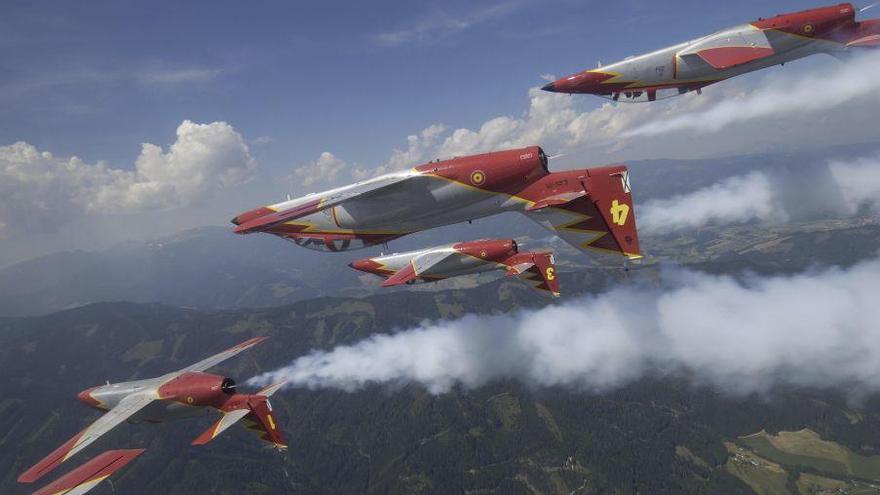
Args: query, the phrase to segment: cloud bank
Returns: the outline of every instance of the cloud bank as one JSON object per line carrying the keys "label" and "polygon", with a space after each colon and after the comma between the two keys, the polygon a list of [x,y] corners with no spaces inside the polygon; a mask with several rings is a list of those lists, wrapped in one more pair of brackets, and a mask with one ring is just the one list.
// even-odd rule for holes
{"label": "cloud bank", "polygon": [[166,150],[154,144],[144,143],[132,170],[111,168],[102,162],[89,164],[76,157],[62,158],[23,142],[0,147],[0,223],[5,225],[5,230],[18,226],[29,228],[56,226],[76,216],[94,213],[134,213],[196,204],[220,190],[249,179],[256,170],[256,165],[242,136],[230,125],[224,122],[199,124],[186,120],[177,128],[176,141]]}
{"label": "cloud bank", "polygon": [[560,386],[599,391],[620,387],[647,375],[687,372],[695,381],[731,393],[761,392],[780,384],[807,386],[847,386],[849,390],[880,391],[880,307],[875,300],[880,290],[880,260],[872,260],[845,270],[833,269],[785,277],[757,278],[742,283],[730,277],[683,271],[665,274],[663,289],[647,290],[620,288],[608,293],[538,310],[498,316],[469,316],[453,321],[442,321],[386,335],[375,335],[355,344],[311,352],[283,368],[255,377],[249,383],[262,384],[285,379],[290,387],[331,388],[352,391],[374,384],[418,383],[434,394],[445,393],[458,384],[472,389],[496,380],[516,379],[533,386]]}

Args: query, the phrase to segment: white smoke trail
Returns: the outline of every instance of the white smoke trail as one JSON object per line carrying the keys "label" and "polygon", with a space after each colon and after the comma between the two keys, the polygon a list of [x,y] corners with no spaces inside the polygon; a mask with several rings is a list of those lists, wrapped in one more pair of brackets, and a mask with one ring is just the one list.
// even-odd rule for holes
{"label": "white smoke trail", "polygon": [[865,95],[876,94],[880,89],[880,53],[872,52],[859,55],[841,64],[838,70],[804,77],[794,82],[787,80],[769,84],[741,98],[723,101],[704,110],[677,115],[665,120],[649,122],[621,134],[625,138],[629,137],[658,135],[683,130],[693,131],[699,133],[716,132],[731,124],[770,116],[791,115],[794,119],[800,113],[830,109]]}
{"label": "white smoke trail", "polygon": [[875,298],[880,291],[880,260],[872,260],[846,270],[833,269],[785,277],[775,277],[739,282],[730,277],[688,272],[674,273],[663,290],[618,289],[597,297],[582,298],[562,305],[502,316],[469,316],[453,321],[444,321],[387,335],[376,335],[355,344],[326,351],[315,351],[292,362],[288,366],[250,380],[256,385],[286,378],[292,387],[333,388],[351,391],[372,384],[419,383],[435,394],[444,393],[457,384],[475,388],[494,380],[517,379],[534,386],[560,385],[601,391],[621,386],[649,373],[690,372],[696,381],[731,392],[761,391],[778,384],[817,386],[852,386],[868,392],[880,390],[880,310]]}
{"label": "white smoke trail", "polygon": [[760,172],[753,172],[744,176],[731,177],[713,185],[685,195],[681,195],[666,199],[649,201],[638,210],[638,221],[640,230],[646,233],[697,227],[712,223],[720,224],[743,223],[754,220],[787,219],[787,215],[780,205],[772,184],[766,175]]}
{"label": "white smoke trail", "polygon": [[829,169],[834,180],[839,186],[844,198],[847,207],[852,214],[864,207],[876,209],[880,204],[880,156],[872,158],[863,158],[850,163],[835,161],[829,164]]}
{"label": "white smoke trail", "polygon": [[[746,175],[730,177],[710,186],[685,194],[663,199],[648,201],[637,208],[639,230],[644,233],[666,232],[715,224],[720,225],[752,222],[781,223],[793,218],[825,213],[847,216],[856,214],[864,208],[877,208],[880,204],[880,156],[857,159],[851,162],[833,161],[823,168],[783,170],[764,172],[752,172]],[[809,189],[803,189],[804,184],[808,184]]]}

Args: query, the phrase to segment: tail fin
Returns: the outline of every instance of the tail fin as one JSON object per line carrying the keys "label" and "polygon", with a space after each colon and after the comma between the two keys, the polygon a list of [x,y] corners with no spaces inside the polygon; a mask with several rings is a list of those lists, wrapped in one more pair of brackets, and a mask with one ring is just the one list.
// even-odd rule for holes
{"label": "tail fin", "polygon": [[507,274],[509,276],[518,276],[531,285],[536,289],[548,292],[555,297],[560,296],[558,279],[556,270],[555,259],[552,253],[546,252],[541,253],[519,253],[513,256],[504,262],[509,268]]}
{"label": "tail fin", "polygon": [[[625,256],[630,259],[641,259],[635,215],[627,168],[621,165],[584,170],[578,178],[579,182],[577,189],[538,201],[524,212],[528,216],[573,246],[584,251],[592,250]],[[550,174],[547,180],[554,180]]]}
{"label": "tail fin", "polygon": [[259,434],[260,438],[281,448],[285,448],[286,444],[282,433],[275,421],[269,397],[281,388],[286,382],[280,382],[266,387],[252,395],[238,395],[233,397],[234,402],[231,410],[223,411],[223,415],[220,419],[193,441],[191,445],[201,445],[206,444],[222,432],[240,420],[245,419],[247,428]]}
{"label": "tail fin", "polygon": [[250,412],[245,418],[248,422],[248,428],[259,436],[261,440],[269,443],[279,448],[287,448],[287,444],[282,431],[275,420],[271,404],[266,396],[257,396],[259,399],[250,404]]}

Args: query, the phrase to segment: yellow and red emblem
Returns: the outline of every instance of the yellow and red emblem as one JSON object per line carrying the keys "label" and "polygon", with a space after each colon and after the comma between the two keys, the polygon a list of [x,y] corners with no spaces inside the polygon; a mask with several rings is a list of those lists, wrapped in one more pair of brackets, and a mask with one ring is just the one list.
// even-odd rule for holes
{"label": "yellow and red emblem", "polygon": [[812,24],[807,24],[803,26],[803,32],[808,35],[809,35],[813,34],[815,30],[815,26]]}
{"label": "yellow and red emblem", "polygon": [[470,178],[471,183],[476,186],[482,185],[486,179],[486,174],[481,170],[476,170],[471,173]]}

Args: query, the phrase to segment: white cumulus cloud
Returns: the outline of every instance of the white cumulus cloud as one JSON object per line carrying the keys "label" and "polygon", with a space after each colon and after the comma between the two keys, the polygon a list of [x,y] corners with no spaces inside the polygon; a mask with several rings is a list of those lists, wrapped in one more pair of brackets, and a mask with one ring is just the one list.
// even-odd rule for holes
{"label": "white cumulus cloud", "polygon": [[0,147],[0,220],[8,230],[17,224],[27,227],[57,225],[78,215],[93,213],[133,213],[196,204],[222,189],[250,179],[257,167],[241,135],[230,125],[224,122],[199,124],[184,120],[177,129],[176,141],[166,150],[154,144],[144,143],[132,170],[112,168],[103,162],[89,164],[76,157],[59,157],[25,142]]}

